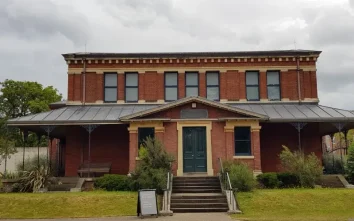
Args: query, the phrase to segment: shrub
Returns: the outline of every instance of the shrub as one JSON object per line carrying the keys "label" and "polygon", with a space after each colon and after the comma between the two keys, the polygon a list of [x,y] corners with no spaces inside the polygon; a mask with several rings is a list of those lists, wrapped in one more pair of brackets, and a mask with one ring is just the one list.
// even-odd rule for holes
{"label": "shrub", "polygon": [[265,188],[271,188],[271,189],[279,187],[279,183],[280,184],[276,173],[264,173],[257,176],[257,181]]}
{"label": "shrub", "polygon": [[144,142],[142,147],[139,152],[140,161],[139,161],[135,170],[132,174],[133,182],[132,186],[134,190],[141,188],[149,188],[156,189],[158,193],[162,193],[162,192],[166,187],[167,172],[171,170],[171,163],[174,159],[172,155],[168,154],[162,144],[158,139],[148,137]]}
{"label": "shrub", "polygon": [[109,191],[122,191],[131,190],[131,178],[127,176],[123,175],[107,174],[106,174],[102,177],[98,178],[94,181],[94,185],[96,188],[103,189]]}
{"label": "shrub", "polygon": [[253,173],[249,168],[247,164],[241,162],[225,161],[223,165],[225,171],[229,173],[230,179],[231,184],[233,188],[238,190],[239,191],[245,192],[253,190],[255,188],[256,182],[254,178]]}
{"label": "shrub", "polygon": [[277,173],[277,177],[279,182],[279,187],[282,188],[290,188],[299,187],[301,186],[299,180],[296,175],[291,173],[285,172],[280,172],[282,173]]}
{"label": "shrub", "polygon": [[47,168],[43,166],[38,167],[40,168],[34,168],[33,167],[31,171],[23,171],[21,176],[19,180],[19,182],[22,187],[21,192],[32,192],[37,191],[41,188],[43,188],[47,186],[48,185],[50,176]]}
{"label": "shrub", "polygon": [[301,187],[309,187],[314,188],[316,182],[320,177],[322,173],[322,169],[321,164],[317,156],[313,153],[306,155],[301,151],[297,151],[291,152],[285,145],[283,150],[279,156],[280,157],[281,165],[285,172],[293,173],[298,179],[300,183]]}
{"label": "shrub", "polygon": [[324,153],[323,156],[323,162],[324,172],[327,174],[344,174],[345,172],[345,162],[344,158],[342,159],[339,155],[332,153]]}
{"label": "shrub", "polygon": [[346,174],[350,183],[354,184],[354,141],[350,146],[348,150],[348,154],[346,168]]}

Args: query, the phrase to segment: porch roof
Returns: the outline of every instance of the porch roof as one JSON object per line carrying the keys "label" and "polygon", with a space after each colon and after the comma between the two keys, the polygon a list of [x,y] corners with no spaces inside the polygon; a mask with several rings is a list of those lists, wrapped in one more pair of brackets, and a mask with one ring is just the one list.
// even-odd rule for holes
{"label": "porch roof", "polygon": [[[165,104],[127,104],[97,105],[75,106],[68,106],[50,111],[9,120],[7,125],[12,126],[47,125],[72,125],[95,124],[118,124],[132,120],[136,117],[144,116],[149,113],[153,113],[159,110],[165,110],[186,102],[181,102],[182,99],[178,101]],[[313,103],[284,103],[264,104],[260,103],[242,104],[238,103],[228,104],[211,101],[205,101],[206,99],[193,98],[188,101],[202,101],[217,108],[227,109],[236,113],[242,113],[251,116],[259,116],[259,120],[266,122],[354,122],[354,113],[350,111],[324,106]],[[237,119],[236,118],[220,118],[220,120]]]}
{"label": "porch roof", "polygon": [[259,103],[255,104],[231,104],[231,106],[261,114],[268,116],[270,122],[354,122],[354,112],[350,111],[321,105],[314,103],[291,103],[283,104],[279,103],[275,104],[264,104]]}

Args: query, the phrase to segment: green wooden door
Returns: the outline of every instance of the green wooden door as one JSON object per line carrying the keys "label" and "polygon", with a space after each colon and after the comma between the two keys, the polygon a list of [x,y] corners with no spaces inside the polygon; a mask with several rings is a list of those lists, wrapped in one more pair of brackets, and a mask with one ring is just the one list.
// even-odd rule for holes
{"label": "green wooden door", "polygon": [[207,156],[206,149],[206,127],[184,127],[183,130],[183,168],[184,172],[207,172],[206,157]]}

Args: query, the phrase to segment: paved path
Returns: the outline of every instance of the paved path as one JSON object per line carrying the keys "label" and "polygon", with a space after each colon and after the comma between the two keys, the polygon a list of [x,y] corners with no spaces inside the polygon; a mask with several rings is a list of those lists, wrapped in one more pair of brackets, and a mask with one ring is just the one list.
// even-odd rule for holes
{"label": "paved path", "polygon": [[149,218],[145,217],[144,219],[141,219],[137,217],[127,217],[107,218],[88,218],[66,219],[22,219],[0,220],[3,221],[136,221],[190,221],[230,221],[232,220],[227,214],[223,213],[181,213],[179,214],[175,214],[172,216],[161,217],[155,218]]}

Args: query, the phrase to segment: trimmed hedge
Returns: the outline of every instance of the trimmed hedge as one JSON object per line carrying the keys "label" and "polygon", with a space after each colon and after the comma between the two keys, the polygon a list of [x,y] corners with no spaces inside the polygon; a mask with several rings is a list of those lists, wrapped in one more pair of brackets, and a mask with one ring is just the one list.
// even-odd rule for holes
{"label": "trimmed hedge", "polygon": [[267,188],[271,189],[278,188],[289,188],[300,187],[301,185],[299,180],[296,175],[291,173],[285,172],[277,173],[272,172],[268,173],[264,173],[257,176],[257,180],[263,188]]}
{"label": "trimmed hedge", "polygon": [[271,188],[271,189],[279,187],[280,182],[279,181],[276,173],[264,173],[257,176],[257,181],[265,188]]}
{"label": "trimmed hedge", "polygon": [[282,172],[277,174],[277,177],[279,181],[281,189],[282,188],[289,188],[300,187],[301,185],[299,180],[297,176],[294,174],[286,172]]}
{"label": "trimmed hedge", "polygon": [[132,179],[129,177],[125,175],[106,174],[106,175],[103,176],[98,178],[94,181],[94,184],[95,188],[102,189],[109,191],[124,191],[131,190],[132,186]]}

